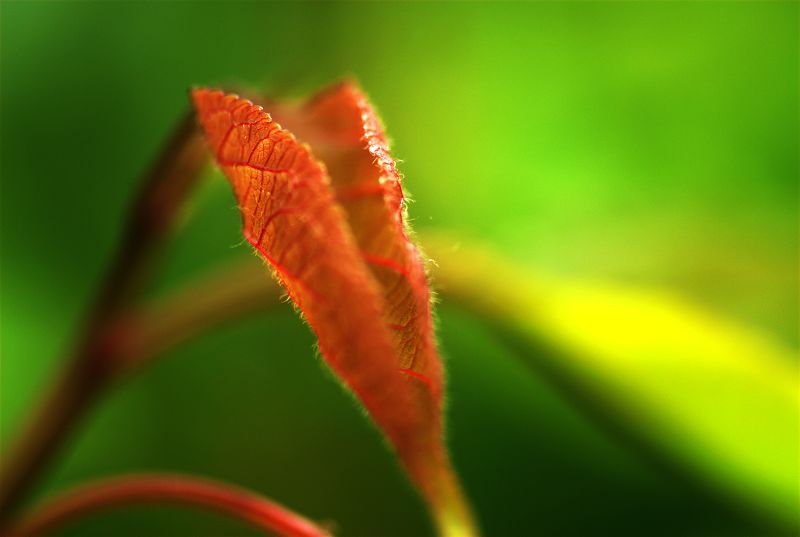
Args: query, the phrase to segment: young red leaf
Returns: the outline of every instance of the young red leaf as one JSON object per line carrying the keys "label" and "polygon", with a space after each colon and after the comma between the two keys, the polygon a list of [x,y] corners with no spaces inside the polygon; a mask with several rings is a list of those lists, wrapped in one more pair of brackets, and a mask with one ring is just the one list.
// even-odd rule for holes
{"label": "young red leaf", "polygon": [[430,295],[423,264],[415,246],[408,238],[404,220],[404,199],[399,173],[391,156],[381,124],[363,94],[351,83],[342,83],[323,91],[304,105],[296,107],[277,104],[271,108],[271,116],[312,147],[314,153],[326,166],[338,203],[344,210],[362,257],[367,263],[388,305],[386,320],[396,335],[400,370],[426,382],[437,405],[441,400],[442,368],[436,349],[431,322]]}
{"label": "young red leaf", "polygon": [[262,108],[237,96],[200,88],[193,92],[195,107],[216,160],[230,181],[241,210],[244,236],[270,265],[315,332],[324,359],[354,393],[389,439],[400,459],[430,505],[442,535],[452,537],[476,533],[443,444],[442,410],[442,367],[433,336],[428,287],[420,255],[407,237],[403,216],[403,195],[396,166],[390,155],[380,123],[362,94],[353,85],[344,83],[324,91],[301,106],[271,104],[271,109],[305,144],[274,121]]}

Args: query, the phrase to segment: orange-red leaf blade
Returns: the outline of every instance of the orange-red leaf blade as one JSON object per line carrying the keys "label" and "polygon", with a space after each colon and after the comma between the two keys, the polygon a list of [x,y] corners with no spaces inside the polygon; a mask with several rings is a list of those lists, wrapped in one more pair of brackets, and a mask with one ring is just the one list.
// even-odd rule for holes
{"label": "orange-red leaf blade", "polygon": [[[473,527],[443,446],[441,419],[441,364],[436,352],[430,320],[429,292],[419,256],[405,234],[402,219],[402,191],[381,130],[370,127],[378,122],[358,99],[360,94],[339,90],[324,94],[299,111],[285,108],[287,117],[325,157],[334,180],[306,146],[272,120],[260,107],[236,96],[199,88],[193,92],[195,107],[217,161],[232,184],[241,211],[244,236],[269,263],[317,335],[321,352],[330,366],[362,402],[373,419],[386,434],[404,465],[431,505],[443,534],[472,535]],[[339,132],[325,124],[329,121],[345,128]],[[360,195],[375,189],[379,193]]]}
{"label": "orange-red leaf blade", "polygon": [[442,369],[433,334],[430,304],[430,293],[422,260],[413,242],[409,240],[405,224],[405,204],[400,175],[392,158],[381,122],[361,90],[351,82],[344,82],[324,90],[300,107],[276,106],[272,115],[301,139],[313,146],[314,153],[327,167],[338,203],[344,211],[361,254],[379,285],[389,308],[386,313],[386,321],[394,333],[399,359],[398,368],[423,382],[430,394],[432,404],[438,409],[442,392]]}

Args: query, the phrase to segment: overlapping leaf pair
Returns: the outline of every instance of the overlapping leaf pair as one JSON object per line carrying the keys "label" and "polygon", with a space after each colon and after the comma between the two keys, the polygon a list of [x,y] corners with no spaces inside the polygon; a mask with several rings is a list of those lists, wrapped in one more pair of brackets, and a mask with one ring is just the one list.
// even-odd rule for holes
{"label": "overlapping leaf pair", "polygon": [[443,443],[442,410],[443,374],[432,327],[429,290],[421,256],[407,235],[400,175],[390,153],[381,124],[363,94],[351,83],[340,83],[299,104],[270,103],[268,113],[250,101],[220,91],[195,89],[192,98],[215,159],[230,181],[242,214],[244,236],[269,264],[318,337],[321,352],[330,367],[354,393],[389,440],[405,468],[430,505],[441,534],[451,537],[474,534],[475,530]]}

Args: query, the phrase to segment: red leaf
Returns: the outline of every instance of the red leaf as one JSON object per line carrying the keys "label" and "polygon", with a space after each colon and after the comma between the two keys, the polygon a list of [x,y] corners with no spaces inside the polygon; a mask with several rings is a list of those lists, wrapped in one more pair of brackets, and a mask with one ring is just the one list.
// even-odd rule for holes
{"label": "red leaf", "polygon": [[237,96],[204,89],[193,91],[195,107],[217,161],[231,182],[241,210],[245,238],[266,258],[318,337],[320,349],[328,364],[356,395],[391,442],[401,460],[431,506],[441,532],[449,536],[473,534],[474,530],[443,444],[441,414],[442,370],[433,335],[429,291],[422,262],[405,231],[403,194],[398,173],[379,122],[363,95],[350,83],[332,87],[300,106],[271,104],[274,115],[311,148],[278,125],[262,108]]}

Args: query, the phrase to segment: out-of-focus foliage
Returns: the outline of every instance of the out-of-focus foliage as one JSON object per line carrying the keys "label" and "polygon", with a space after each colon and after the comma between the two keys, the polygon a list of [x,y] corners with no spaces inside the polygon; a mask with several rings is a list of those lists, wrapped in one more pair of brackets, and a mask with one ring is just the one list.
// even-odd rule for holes
{"label": "out-of-focus foliage", "polygon": [[691,465],[693,469],[741,500],[749,502],[793,526],[800,505],[797,440],[800,420],[800,388],[796,371],[796,353],[775,338],[702,309],[668,292],[589,281],[575,281],[550,278],[512,266],[487,249],[455,247],[453,238],[427,237],[429,252],[439,263],[438,278],[447,295],[521,337],[526,343],[529,363],[590,398],[600,412],[610,414],[627,428]]}
{"label": "out-of-focus foliage", "polygon": [[[605,285],[659,287],[766,335],[797,352],[798,4],[794,2],[508,3],[124,3],[4,1],[0,6],[0,122],[2,194],[2,424],[4,443],[52,372],[111,254],[125,207],[141,173],[174,122],[188,106],[187,88],[194,84],[254,87],[301,94],[345,74],[356,75],[384,116],[410,190],[416,198],[409,211],[417,229],[436,228],[488,242],[507,257],[559,279],[602,280]],[[334,518],[342,535],[422,535],[429,531],[422,507],[373,430],[312,358],[312,337],[287,308],[207,336],[170,354],[120,389],[87,422],[40,492],[110,472],[160,468],[202,473],[255,488],[314,518]],[[456,461],[488,535],[772,535],[771,524],[654,462],[575,405],[544,376],[517,363],[515,346],[462,308],[445,302],[440,306],[441,344],[448,358],[450,439]],[[165,290],[203,267],[251,255],[241,243],[237,212],[226,186],[216,174],[198,194],[192,221],[168,254],[157,288]],[[75,535],[218,534],[236,531],[218,519],[164,510],[134,511],[90,519],[67,532]],[[743,428],[742,438],[755,445],[762,441]]]}

